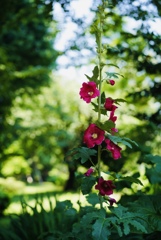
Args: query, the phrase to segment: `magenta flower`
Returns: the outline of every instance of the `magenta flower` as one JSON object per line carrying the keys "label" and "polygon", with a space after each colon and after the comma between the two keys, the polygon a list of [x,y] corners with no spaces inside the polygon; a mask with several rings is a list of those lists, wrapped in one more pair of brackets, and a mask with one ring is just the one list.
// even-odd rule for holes
{"label": "magenta flower", "polygon": [[94,172],[94,168],[92,167],[90,167],[84,175],[88,177]]}
{"label": "magenta flower", "polygon": [[102,130],[94,124],[90,124],[89,126],[84,133],[84,135],[83,142],[88,146],[86,147],[91,148],[95,146],[96,145],[100,145],[103,141],[105,138],[104,133],[105,135],[105,131],[103,130]]}
{"label": "magenta flower", "polygon": [[111,150],[112,156],[115,160],[116,160],[120,158],[121,158],[121,153],[119,152],[123,149],[121,148],[117,145],[112,142],[111,140],[107,139],[105,139],[105,143],[107,144],[107,148],[110,152]]}
{"label": "magenta flower", "polygon": [[115,202],[116,204],[116,200],[114,198],[110,198],[110,196],[108,200],[110,204],[111,207]]}
{"label": "magenta flower", "polygon": [[117,131],[118,133],[118,129],[114,128],[111,128],[112,134],[116,133]]}
{"label": "magenta flower", "polygon": [[112,108],[112,112],[111,110],[109,120],[113,121],[115,123],[117,119],[117,116],[114,115],[115,111],[117,108],[117,106],[113,105]]}
{"label": "magenta flower", "polygon": [[[113,99],[109,97],[110,98],[106,98],[104,106],[107,111],[112,111],[114,108],[115,107],[116,107],[114,104],[113,105],[114,101]],[[115,108],[115,109],[116,109],[117,108]]]}
{"label": "magenta flower", "polygon": [[109,80],[110,85],[112,85],[112,87],[115,83],[115,81],[113,80]]}
{"label": "magenta flower", "polygon": [[100,95],[100,91],[97,88],[97,87],[96,83],[91,81],[92,82],[84,83],[82,84],[82,88],[81,88],[79,93],[82,100],[83,99],[86,103],[90,103],[92,98],[98,97]]}
{"label": "magenta flower", "polygon": [[102,177],[98,179],[98,183],[99,184],[95,185],[95,189],[99,190],[99,194],[103,196],[107,195],[111,195],[113,193],[113,189],[116,188],[112,181],[113,180],[106,180],[108,181],[104,180]]}
{"label": "magenta flower", "polygon": [[111,196],[105,195],[104,198],[106,201],[107,199],[110,204],[111,207],[115,202],[116,204],[116,200],[115,199],[110,197]]}

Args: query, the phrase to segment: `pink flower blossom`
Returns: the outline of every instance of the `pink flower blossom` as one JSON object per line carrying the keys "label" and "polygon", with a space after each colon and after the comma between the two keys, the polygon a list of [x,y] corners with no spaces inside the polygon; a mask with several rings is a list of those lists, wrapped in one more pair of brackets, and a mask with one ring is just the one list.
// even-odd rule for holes
{"label": "pink flower blossom", "polygon": [[83,99],[86,103],[90,103],[92,98],[98,97],[100,95],[100,91],[97,88],[97,87],[96,83],[91,81],[92,82],[84,83],[82,84],[82,88],[80,88],[80,92],[79,92],[81,99]]}
{"label": "pink flower blossom", "polygon": [[123,149],[121,148],[117,145],[112,142],[111,140],[107,139],[105,139],[105,143],[107,144],[107,148],[110,152],[111,150],[112,156],[115,160],[116,160],[120,158],[121,158],[121,153],[119,152]]}
{"label": "pink flower blossom", "polygon": [[96,145],[100,145],[103,141],[105,138],[104,133],[105,135],[105,131],[103,130],[102,130],[94,124],[90,124],[89,126],[84,133],[83,142],[88,146],[86,147],[91,148],[95,146]]}
{"label": "pink flower blossom", "polygon": [[94,168],[92,167],[90,167],[84,175],[88,177],[94,172]]}
{"label": "pink flower blossom", "polygon": [[98,183],[99,184],[95,185],[95,189],[99,190],[99,194],[103,196],[107,195],[111,195],[113,193],[113,189],[116,188],[112,181],[113,180],[106,180],[108,181],[104,180],[102,177],[98,179]]}
{"label": "pink flower blossom", "polygon": [[112,87],[115,83],[115,81],[113,80],[109,80],[110,85],[112,85]]}
{"label": "pink flower blossom", "polygon": [[112,107],[112,111],[111,109],[109,120],[114,121],[112,122],[116,122],[117,118],[118,117],[114,115],[115,111],[117,108],[117,106],[113,105]]}
{"label": "pink flower blossom", "polygon": [[111,111],[115,108],[113,107],[117,107],[114,105],[114,100],[113,99],[109,97],[110,98],[106,98],[104,106],[107,111]]}

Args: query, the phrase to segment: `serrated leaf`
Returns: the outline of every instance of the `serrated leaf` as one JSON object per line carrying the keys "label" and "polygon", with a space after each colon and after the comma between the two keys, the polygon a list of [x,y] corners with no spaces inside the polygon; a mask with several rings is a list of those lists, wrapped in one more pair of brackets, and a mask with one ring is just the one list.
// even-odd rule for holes
{"label": "serrated leaf", "polygon": [[126,222],[126,220],[123,224],[123,231],[125,235],[128,235],[130,232],[129,222]]}
{"label": "serrated leaf", "polygon": [[81,159],[81,162],[82,164],[89,160],[91,156],[95,156],[97,153],[98,152],[94,149],[91,149],[84,147],[80,148],[79,148],[78,152],[80,153],[78,154]]}
{"label": "serrated leaf", "polygon": [[123,217],[124,212],[128,211],[126,210],[128,209],[119,204],[118,207],[114,208],[115,207],[110,207],[111,212],[116,215],[119,219]]}
{"label": "serrated leaf", "polygon": [[109,225],[107,220],[104,218],[99,218],[99,220],[98,218],[94,224],[93,223],[92,229],[93,227],[92,235],[94,240],[108,240],[108,237],[111,233],[107,227]]}
{"label": "serrated leaf", "polygon": [[122,226],[116,225],[115,226],[120,237],[124,236],[123,235],[123,233],[121,227]]}
{"label": "serrated leaf", "polygon": [[92,157],[90,156],[95,156],[97,153],[98,152],[94,149],[90,149],[85,147],[81,147],[79,148],[75,148],[71,150],[66,154],[65,159],[66,160],[67,160],[69,156],[72,160],[78,160],[80,159],[82,164],[89,160]]}
{"label": "serrated leaf", "polygon": [[[108,218],[109,223],[111,223],[116,229],[120,237],[124,236],[123,235],[122,229],[121,228],[119,224],[118,223],[118,217],[114,216]],[[110,209],[111,211],[111,208]]]}
{"label": "serrated leaf", "polygon": [[137,221],[133,219],[129,224],[130,224],[137,229],[137,230],[142,232],[143,233],[147,233],[147,231],[143,224],[138,221]]}
{"label": "serrated leaf", "polygon": [[140,199],[136,201],[132,204],[131,205],[130,211],[137,212],[139,213],[142,219],[144,219],[145,222],[148,223],[147,228],[146,230],[149,232],[157,231],[161,231],[161,203],[160,198],[161,200],[161,195],[154,195],[152,196],[145,196],[138,198]]}

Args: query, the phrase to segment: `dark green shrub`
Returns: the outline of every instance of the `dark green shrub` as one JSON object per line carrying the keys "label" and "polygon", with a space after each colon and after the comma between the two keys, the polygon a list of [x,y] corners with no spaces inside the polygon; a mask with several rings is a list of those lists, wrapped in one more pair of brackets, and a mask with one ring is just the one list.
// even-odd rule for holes
{"label": "dark green shrub", "polygon": [[10,202],[10,196],[6,193],[0,188],[0,215],[2,215],[5,209],[9,206]]}

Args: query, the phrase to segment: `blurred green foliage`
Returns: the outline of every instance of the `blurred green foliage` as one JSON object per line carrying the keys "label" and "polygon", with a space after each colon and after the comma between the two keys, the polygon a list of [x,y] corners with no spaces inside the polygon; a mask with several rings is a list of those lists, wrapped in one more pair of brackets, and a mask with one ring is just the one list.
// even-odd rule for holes
{"label": "blurred green foliage", "polygon": [[25,94],[31,97],[37,93],[42,85],[48,85],[50,80],[49,75],[51,68],[55,66],[55,61],[58,54],[53,48],[54,39],[57,31],[56,29],[56,25],[52,18],[52,1],[47,2],[43,1],[32,0],[12,1],[10,0],[6,2],[4,0],[0,2],[0,53],[1,57],[0,64],[0,76],[1,74],[0,83],[0,128],[1,132],[0,143],[0,154],[1,162],[6,159],[4,151],[19,137],[17,130],[20,126],[15,122],[9,123],[9,117],[11,114],[11,109],[14,100],[17,96],[21,97]]}

